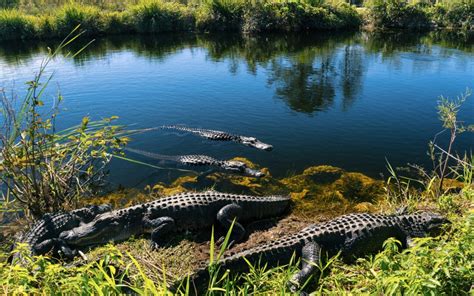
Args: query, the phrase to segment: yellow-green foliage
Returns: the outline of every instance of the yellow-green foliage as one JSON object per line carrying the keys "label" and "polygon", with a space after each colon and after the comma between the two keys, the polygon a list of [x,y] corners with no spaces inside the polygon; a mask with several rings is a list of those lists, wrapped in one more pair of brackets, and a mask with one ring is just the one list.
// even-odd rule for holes
{"label": "yellow-green foliage", "polygon": [[[75,294],[80,293],[84,295],[116,295],[132,290],[144,292],[161,294],[165,292],[162,286],[157,285],[144,274],[142,268],[136,260],[130,254],[124,254],[114,247],[108,246],[104,256],[100,259],[81,266],[67,266],[56,263],[43,256],[35,257],[29,257],[25,246],[21,246],[21,250],[24,254],[24,263],[11,265],[0,259],[0,291],[5,295],[17,294],[32,295],[46,295]],[[129,272],[133,268],[136,272]]]}
{"label": "yellow-green foliage", "polygon": [[[193,4],[184,5],[179,2],[159,0],[139,0],[129,2],[120,9],[100,9],[105,6],[98,3],[94,6],[81,4],[73,2],[58,6],[52,5],[50,9],[32,15],[30,10],[9,10],[1,11],[0,22],[0,40],[36,38],[64,37],[75,27],[80,24],[87,35],[96,35],[134,32],[141,33],[151,33],[185,31],[238,31],[242,30],[250,32],[277,30],[291,31],[296,30],[319,29],[335,29],[343,27],[357,27],[360,22],[360,18],[354,9],[346,5],[328,6],[321,7],[303,3],[282,2],[271,0],[264,1],[265,4],[250,2],[243,0],[207,0],[197,5]],[[262,13],[254,17],[251,13]]]}
{"label": "yellow-green foliage", "polygon": [[16,10],[0,10],[0,40],[25,39],[34,37],[35,33],[35,29],[33,21],[34,17],[28,16]]}
{"label": "yellow-green foliage", "polygon": [[[409,249],[399,252],[399,243],[392,239],[386,242],[384,251],[371,257],[361,258],[354,265],[346,265],[336,258],[321,266],[324,271],[317,286],[308,287],[310,291],[316,290],[316,295],[338,294],[413,295],[468,295],[474,276],[474,210],[459,216],[450,215],[452,225],[441,237],[415,239],[415,244]],[[143,240],[132,241],[116,248],[110,245],[96,250],[88,255],[97,259],[82,266],[74,266],[68,267],[52,262],[44,257],[26,257],[27,266],[13,265],[0,262],[0,290],[5,294],[23,293],[28,294],[39,294],[76,293],[80,291],[85,294],[117,294],[132,291],[140,293],[155,293],[161,295],[166,293],[164,277],[169,285],[176,276],[185,274],[192,260],[183,265],[183,259],[192,259],[192,246],[185,242],[169,249],[150,251]],[[216,290],[224,289],[236,295],[244,295],[255,292],[259,295],[278,294],[285,293],[287,281],[297,269],[295,263],[277,268],[270,269],[255,262],[250,272],[237,276],[241,279],[238,282],[226,275],[212,287]],[[169,278],[171,271],[165,268],[170,265],[175,267],[175,274]],[[149,252],[157,252],[152,257]],[[161,261],[166,265],[158,266]]]}
{"label": "yellow-green foliage", "polygon": [[253,6],[240,0],[206,0],[196,9],[196,29],[203,31],[219,31],[240,30],[244,11],[246,5]]}
{"label": "yellow-green foliage", "polygon": [[144,33],[150,33],[165,32],[190,30],[193,26],[194,22],[192,15],[185,5],[173,2],[167,2],[159,0],[142,0],[136,5],[130,7],[127,13],[127,16],[133,27],[137,32]]}
{"label": "yellow-green foliage", "polygon": [[104,32],[106,27],[103,14],[101,14],[99,9],[95,7],[76,4],[68,4],[55,11],[54,20],[54,29],[59,36],[64,36],[68,34],[76,27],[81,24],[81,30],[84,30],[86,35],[96,35]]}

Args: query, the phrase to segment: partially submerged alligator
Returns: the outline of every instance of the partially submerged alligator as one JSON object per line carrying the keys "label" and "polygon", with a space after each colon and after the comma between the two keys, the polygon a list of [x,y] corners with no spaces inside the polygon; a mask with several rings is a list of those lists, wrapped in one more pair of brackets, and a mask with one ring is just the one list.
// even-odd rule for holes
{"label": "partially submerged alligator", "polygon": [[[289,263],[292,257],[301,258],[302,266],[301,271],[294,275],[290,281],[289,286],[292,291],[299,290],[309,277],[318,273],[322,254],[333,256],[339,253],[346,262],[351,262],[357,257],[376,252],[382,249],[384,241],[393,236],[402,243],[402,247],[406,247],[411,243],[411,239],[415,237],[422,237],[439,233],[443,224],[450,223],[447,219],[438,214],[430,212],[423,212],[410,215],[406,214],[388,216],[365,214],[355,214],[345,215],[330,221],[311,225],[296,234],[288,236],[266,244],[225,257],[218,262],[223,270],[227,269],[233,272],[249,270],[249,266],[246,260],[252,264],[260,261],[270,267]],[[202,268],[194,276],[194,282],[200,286],[207,279],[208,275],[207,268]]]}
{"label": "partially submerged alligator", "polygon": [[62,233],[59,237],[72,247],[83,247],[104,244],[110,241],[120,241],[128,239],[129,237],[146,233],[151,233],[151,239],[154,246],[158,245],[162,242],[165,235],[173,231],[199,229],[212,226],[217,220],[224,227],[229,228],[235,217],[236,221],[233,228],[232,241],[237,242],[245,236],[245,229],[240,223],[282,215],[287,209],[291,199],[286,196],[273,196],[261,197],[222,193],[214,191],[208,191],[199,193],[185,193],[162,198],[152,202],[113,211],[99,215],[93,221]]}
{"label": "partially submerged alligator", "polygon": [[164,155],[158,154],[136,149],[130,148],[124,148],[124,150],[156,159],[175,161],[181,164],[193,166],[215,166],[227,171],[235,172],[248,175],[254,177],[258,178],[264,176],[264,173],[258,170],[252,169],[248,167],[245,163],[240,161],[226,160],[218,160],[209,156],[203,155],[190,155],[174,156]]}
{"label": "partially submerged alligator", "polygon": [[245,136],[233,134],[222,131],[205,129],[185,127],[186,126],[173,125],[168,126],[162,126],[161,129],[171,129],[191,133],[210,140],[221,141],[233,141],[248,146],[256,148],[261,150],[270,151],[274,148],[272,145],[264,143],[254,137]]}
{"label": "partially submerged alligator", "polygon": [[[15,244],[24,243],[28,245],[32,254],[35,255],[42,255],[52,250],[63,251],[66,255],[70,256],[70,251],[64,243],[58,238],[61,232],[72,229],[80,225],[80,224],[90,222],[98,215],[111,210],[110,205],[103,205],[97,206],[93,205],[67,212],[63,212],[52,214],[46,214],[33,225]],[[16,254],[13,259],[19,258],[19,254]]]}

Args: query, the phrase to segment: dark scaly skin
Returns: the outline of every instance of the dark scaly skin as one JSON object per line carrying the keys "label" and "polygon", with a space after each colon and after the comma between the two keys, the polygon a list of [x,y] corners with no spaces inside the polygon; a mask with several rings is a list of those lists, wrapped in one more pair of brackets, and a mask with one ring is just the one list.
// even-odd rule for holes
{"label": "dark scaly skin", "polygon": [[161,129],[171,129],[191,133],[210,140],[221,141],[233,141],[248,146],[256,148],[261,150],[270,151],[274,148],[272,145],[264,143],[260,141],[254,137],[251,137],[233,134],[222,131],[205,129],[185,127],[186,126],[172,125],[170,126],[162,126]]}
{"label": "dark scaly skin", "polygon": [[203,155],[189,155],[175,156],[163,155],[140,150],[131,148],[123,148],[126,150],[138,154],[157,159],[168,160],[174,161],[184,165],[195,166],[211,166],[218,167],[224,170],[239,173],[245,174],[254,177],[261,177],[265,175],[261,171],[252,169],[247,166],[244,162],[238,161],[227,160],[225,161],[216,159],[209,156]]}
{"label": "dark scaly skin", "polygon": [[[340,253],[345,262],[349,262],[364,255],[374,253],[381,250],[385,241],[389,238],[393,237],[400,241],[405,249],[410,243],[412,238],[425,236],[439,233],[441,226],[450,222],[439,214],[428,212],[409,215],[395,215],[389,216],[365,214],[355,214],[345,215],[330,221],[311,225],[296,234],[284,237],[269,243],[225,257],[218,262],[222,270],[239,271],[246,271],[249,267],[244,258],[255,265],[260,259],[262,264],[272,267],[289,263],[292,257],[301,258],[302,265],[301,271],[293,276],[289,284],[292,291],[298,290],[306,281],[311,276],[319,272],[318,266],[322,254],[326,254],[330,257]],[[196,284],[200,285],[206,281],[208,273],[206,268],[202,268],[194,276]]]}
{"label": "dark scaly skin", "polygon": [[[99,206],[89,206],[68,212],[64,212],[53,214],[46,214],[33,225],[16,243],[26,243],[29,247],[33,255],[41,255],[46,253],[55,247],[58,247],[61,243],[57,238],[61,232],[72,229],[78,226],[82,223],[86,223],[92,221],[97,215],[111,210],[110,205],[103,205]],[[20,257],[17,254],[13,259]]]}
{"label": "dark scaly skin", "polygon": [[63,233],[59,236],[69,245],[79,247],[104,244],[110,241],[119,241],[126,240],[131,236],[135,236],[150,232],[153,245],[160,244],[165,236],[171,232],[186,230],[200,229],[212,226],[217,222],[228,229],[235,217],[237,222],[234,224],[232,240],[235,242],[241,240],[245,234],[245,230],[240,223],[266,218],[279,216],[287,210],[291,199],[286,196],[276,196],[260,197],[222,193],[212,191],[185,193],[162,198],[155,201],[119,210],[112,211],[98,216],[91,222]]}

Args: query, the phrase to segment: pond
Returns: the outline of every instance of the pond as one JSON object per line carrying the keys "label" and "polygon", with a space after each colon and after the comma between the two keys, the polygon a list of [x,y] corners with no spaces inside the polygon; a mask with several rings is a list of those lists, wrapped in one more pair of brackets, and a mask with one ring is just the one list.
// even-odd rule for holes
{"label": "pond", "polygon": [[[119,123],[144,128],[173,124],[227,131],[255,137],[275,147],[271,152],[261,151],[233,143],[211,142],[195,136],[162,131],[153,131],[134,136],[130,147],[166,155],[203,154],[224,159],[241,156],[269,169],[273,176],[282,177],[298,172],[311,165],[327,164],[377,177],[386,172],[386,158],[394,167],[414,163],[429,166],[427,144],[442,128],[437,116],[436,104],[440,95],[454,98],[467,88],[474,88],[474,46],[471,39],[463,41],[444,33],[411,34],[407,33],[376,34],[356,33],[269,35],[254,37],[235,35],[203,35],[119,36],[97,39],[81,54],[74,58],[58,57],[48,70],[55,72],[48,96],[60,89],[65,98],[58,128],[64,128],[78,123],[87,114],[93,119],[116,115],[120,117]],[[49,46],[54,47],[56,41],[0,44],[0,86],[21,96],[25,89],[24,82],[32,79]],[[166,168],[161,170],[114,159],[111,166],[111,180],[114,184],[142,188],[148,184],[172,181],[178,174],[170,163],[130,154],[133,158]],[[460,152],[474,148],[474,134],[463,134],[458,138],[455,149]],[[474,96],[465,103],[460,115],[462,120],[474,122]],[[78,49],[88,41],[83,39],[75,44]]]}

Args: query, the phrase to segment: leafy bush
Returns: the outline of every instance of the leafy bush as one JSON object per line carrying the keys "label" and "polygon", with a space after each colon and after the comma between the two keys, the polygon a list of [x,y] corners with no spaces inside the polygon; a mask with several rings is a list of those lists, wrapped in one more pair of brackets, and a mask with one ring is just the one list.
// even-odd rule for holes
{"label": "leafy bush", "polygon": [[369,22],[376,28],[413,28],[417,29],[428,28],[431,26],[431,22],[426,11],[422,9],[422,5],[411,5],[402,0],[390,0],[386,1],[382,0],[376,0],[373,4],[369,13]]}
{"label": "leafy bush", "polygon": [[129,21],[136,31],[142,33],[148,33],[165,32],[191,30],[193,26],[193,20],[192,16],[184,5],[173,2],[166,2],[159,0],[143,0],[138,4],[131,7],[128,13]]}
{"label": "leafy bush", "polygon": [[77,200],[81,195],[91,192],[101,181],[105,173],[104,169],[111,157],[107,151],[119,148],[127,139],[119,136],[119,127],[110,125],[112,118],[96,122],[90,122],[86,116],[80,125],[61,131],[56,131],[55,122],[58,112],[58,107],[63,98],[59,93],[52,110],[45,110],[42,96],[51,78],[43,79],[43,74],[47,66],[54,56],[68,44],[63,42],[59,46],[56,51],[50,54],[42,63],[38,72],[33,80],[27,83],[28,87],[27,92],[19,107],[14,107],[15,98],[7,99],[4,89],[0,93],[2,104],[2,132],[0,136],[0,165],[0,169],[2,186],[7,186],[8,194],[14,197],[14,202],[19,208],[23,208],[27,215],[37,218],[48,212],[57,212],[77,205]]}
{"label": "leafy bush", "polygon": [[34,17],[28,16],[22,13],[17,10],[0,10],[0,40],[25,39],[32,38],[35,34]]}
{"label": "leafy bush", "polygon": [[249,6],[245,9],[244,18],[242,29],[245,32],[252,33],[266,31],[295,31],[325,29],[356,28],[361,24],[361,19],[355,10],[351,7],[347,5],[340,5],[339,7],[321,6],[313,6],[303,2],[299,3],[291,2],[264,2]]}
{"label": "leafy bush", "polygon": [[440,27],[457,28],[461,28],[465,30],[474,30],[474,1],[462,3],[457,2],[450,5],[442,4],[438,4],[432,7],[428,10],[434,22]]}
{"label": "leafy bush", "polygon": [[248,4],[239,0],[234,1],[232,0],[206,0],[196,11],[196,28],[201,31],[228,31],[232,30],[237,31],[241,29],[244,9]]}

